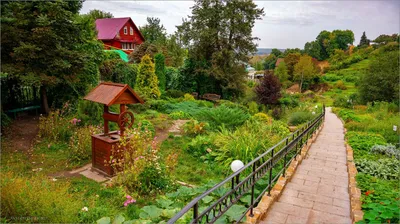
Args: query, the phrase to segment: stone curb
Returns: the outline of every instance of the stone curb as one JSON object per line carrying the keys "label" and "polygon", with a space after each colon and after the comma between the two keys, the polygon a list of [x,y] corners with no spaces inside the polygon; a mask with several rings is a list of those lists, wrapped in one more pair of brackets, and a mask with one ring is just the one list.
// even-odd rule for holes
{"label": "stone curb", "polygon": [[324,122],[321,125],[308,141],[306,145],[301,149],[300,155],[297,155],[296,160],[292,160],[290,164],[287,168],[284,178],[282,174],[276,183],[271,190],[271,195],[269,196],[265,193],[258,204],[258,206],[254,208],[253,213],[253,217],[249,217],[250,210],[246,215],[246,222],[244,223],[251,224],[257,223],[264,219],[269,209],[275,201],[278,201],[285,187],[290,181],[296,170],[298,166],[307,155],[309,149],[312,143],[314,143],[318,135],[324,126]]}
{"label": "stone curb", "polygon": [[[363,216],[364,214],[361,208],[361,192],[357,185],[356,179],[357,171],[354,161],[353,152],[353,150],[349,144],[345,141],[347,156],[347,168],[349,181],[349,185],[350,207],[350,213],[353,224],[359,221],[363,220]],[[346,134],[347,130],[348,129],[344,128],[344,134]],[[340,119],[344,125],[344,121],[340,118]]]}

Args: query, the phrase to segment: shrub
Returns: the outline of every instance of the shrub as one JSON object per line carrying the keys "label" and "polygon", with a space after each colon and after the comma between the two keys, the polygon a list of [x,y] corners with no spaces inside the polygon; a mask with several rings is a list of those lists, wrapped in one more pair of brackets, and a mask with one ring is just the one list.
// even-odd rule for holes
{"label": "shrub", "polygon": [[199,107],[203,107],[212,108],[214,105],[214,103],[208,101],[202,100],[198,100],[197,102]]}
{"label": "shrub", "polygon": [[187,94],[184,94],[184,101],[194,101],[195,99],[193,95],[189,94],[185,93]]}
{"label": "shrub", "polygon": [[70,139],[69,144],[69,161],[74,164],[82,164],[88,161],[91,157],[92,143],[91,139],[91,135],[95,134],[100,133],[100,129],[99,127],[91,126],[87,126],[85,127],[79,128],[75,131]]}
{"label": "shrub", "polygon": [[242,124],[250,117],[249,114],[238,108],[231,108],[224,106],[226,105],[222,105],[218,107],[200,111],[198,115],[199,119],[200,120],[209,122],[211,128],[215,129],[221,126],[231,129],[237,126]]}
{"label": "shrub", "polygon": [[165,94],[166,96],[174,98],[178,98],[183,97],[185,93],[179,90],[175,90],[171,89],[172,90],[167,90]]}
{"label": "shrub", "polygon": [[269,104],[277,104],[279,99],[280,99],[281,95],[280,90],[281,92],[281,85],[278,78],[277,77],[269,73],[264,75],[264,77],[261,82],[255,89],[255,91],[257,95],[257,99],[260,104],[268,105]]}
{"label": "shrub", "polygon": [[2,111],[1,112],[1,128],[4,129],[2,128],[6,127],[12,122],[8,115],[6,114]]}
{"label": "shrub", "polygon": [[154,63],[152,62],[150,57],[149,55],[145,55],[142,59],[139,65],[139,72],[137,77],[136,86],[137,91],[141,93],[145,98],[158,98],[161,94],[158,85],[159,81],[155,73]]}
{"label": "shrub", "polygon": [[113,180],[118,185],[124,186],[130,192],[138,192],[147,195],[167,188],[169,183],[169,176],[166,172],[165,166],[161,162],[159,154],[159,147],[154,140],[150,132],[135,128],[131,130],[127,130],[126,136],[130,136],[130,138],[122,138],[118,147],[112,150],[112,155],[110,158],[110,165],[117,173]]}
{"label": "shrub", "polygon": [[73,129],[78,123],[79,125],[80,120],[75,118],[71,120],[68,119],[63,116],[63,112],[59,110],[55,110],[57,111],[51,111],[46,118],[46,116],[41,116],[39,119],[39,137],[46,138],[51,141],[57,141],[61,140],[65,141],[69,141],[69,139],[72,135],[73,133]]}
{"label": "shrub", "polygon": [[276,120],[278,120],[282,118],[283,112],[281,108],[279,107],[275,107],[272,112],[272,117]]}
{"label": "shrub", "polygon": [[182,111],[175,111],[177,112],[173,112],[169,114],[169,117],[175,120],[180,119],[187,119],[191,118],[190,114],[186,113]]}
{"label": "shrub", "polygon": [[262,113],[258,113],[254,115],[253,114],[253,118],[259,121],[266,123],[270,123],[272,122],[272,118],[267,115],[268,114]]}
{"label": "shrub", "polygon": [[375,145],[385,145],[386,141],[381,135],[372,133],[350,131],[346,133],[347,143],[355,150],[361,150],[368,151]]}
{"label": "shrub", "polygon": [[350,107],[352,107],[352,103],[347,97],[343,96],[339,96],[335,98],[333,104],[334,107],[352,108]]}
{"label": "shrub", "polygon": [[349,122],[354,121],[359,122],[361,121],[359,117],[356,116],[354,111],[352,110],[351,110],[344,109],[340,110],[338,114],[345,122]]}
{"label": "shrub", "polygon": [[199,134],[203,134],[206,133],[207,127],[208,127],[208,123],[203,122],[199,122],[196,120],[190,120],[184,124],[183,128],[186,134],[190,135],[195,136]]}
{"label": "shrub", "polygon": [[248,103],[248,106],[250,114],[255,114],[259,112],[257,103],[253,101],[252,101]]}
{"label": "shrub", "polygon": [[342,80],[340,80],[336,82],[335,87],[342,90],[346,90],[347,88]]}
{"label": "shrub", "polygon": [[304,111],[298,111],[300,112],[295,112],[290,115],[288,122],[289,125],[297,126],[298,125],[306,122],[312,120],[314,116],[313,117],[312,113]]}
{"label": "shrub", "polygon": [[374,153],[386,155],[390,157],[394,157],[399,160],[400,160],[400,150],[395,148],[395,146],[391,144],[386,144],[388,145],[375,145],[371,148],[371,152]]}
{"label": "shrub", "polygon": [[166,87],[166,83],[165,64],[165,56],[161,53],[159,53],[154,56],[155,69],[155,73],[158,79],[159,83],[159,87],[161,91],[165,91]]}
{"label": "shrub", "polygon": [[393,179],[399,179],[400,169],[400,164],[398,160],[396,159],[379,159],[378,161],[363,159],[356,159],[355,163],[358,171],[378,178],[390,180]]}
{"label": "shrub", "polygon": [[103,109],[101,104],[85,100],[79,100],[77,108],[77,117],[79,117],[82,123],[82,125],[97,125],[101,123],[102,123],[103,119],[102,120]]}
{"label": "shrub", "polygon": [[299,106],[299,102],[298,98],[295,97],[291,95],[287,95],[283,97],[279,100],[279,102],[280,104],[288,107],[293,107],[291,108],[297,107]]}
{"label": "shrub", "polygon": [[134,126],[137,128],[141,131],[144,132],[148,131],[152,137],[153,136],[155,135],[155,129],[154,125],[149,121],[147,120],[143,120],[141,121],[136,125]]}
{"label": "shrub", "polygon": [[213,136],[209,136],[199,135],[194,138],[193,138],[191,142],[186,145],[186,150],[190,152],[189,153],[195,157],[196,157],[204,159],[206,158],[204,156],[208,154],[210,152],[215,149],[214,141],[214,137]]}
{"label": "shrub", "polygon": [[335,82],[341,79],[342,78],[336,75],[337,74],[328,73],[324,75],[323,78],[325,81]]}

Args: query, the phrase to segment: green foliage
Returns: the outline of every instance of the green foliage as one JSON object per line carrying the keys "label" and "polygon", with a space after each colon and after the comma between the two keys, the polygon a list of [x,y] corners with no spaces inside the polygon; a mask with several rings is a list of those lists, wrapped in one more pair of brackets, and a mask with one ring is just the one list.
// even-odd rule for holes
{"label": "green foliage", "polygon": [[111,59],[103,61],[103,62],[100,66],[100,70],[101,80],[105,81],[109,81],[119,83],[123,83],[127,84],[132,88],[136,87],[135,86],[136,81],[138,72],[138,68],[136,64],[129,64],[123,61],[119,58],[115,59]]}
{"label": "green foliage", "polygon": [[351,108],[353,106],[352,103],[348,97],[340,95],[341,96],[337,96],[334,100],[333,105],[334,107]]}
{"label": "green foliage", "polygon": [[205,134],[207,130],[208,126],[208,123],[203,122],[199,122],[196,120],[191,120],[187,122],[186,122],[183,128],[186,134],[193,136],[195,136],[201,134]]}
{"label": "green foliage", "polygon": [[258,105],[256,102],[252,101],[248,103],[249,113],[253,115],[259,112]]}
{"label": "green foliage", "polygon": [[284,95],[284,97],[282,97],[279,101],[280,104],[285,106],[288,107],[294,108],[299,106],[300,102],[299,103],[299,98],[295,96],[291,95]]}
{"label": "green foliage", "polygon": [[147,24],[141,27],[140,26],[140,31],[144,37],[146,41],[147,42],[151,44],[160,44],[165,43],[166,39],[166,30],[162,24],[160,23],[160,19],[155,17],[147,17]]}
{"label": "green foliage", "polygon": [[2,111],[1,112],[1,127],[2,129],[6,127],[12,122],[11,118],[9,118],[9,116]]}
{"label": "green foliage", "polygon": [[130,54],[129,55],[129,62],[137,63],[141,63],[142,58],[146,55],[150,55],[148,56],[153,59],[155,54],[156,54],[160,51],[159,50],[156,45],[150,43],[146,41],[144,42],[138,46],[135,47],[134,51]]}
{"label": "green foliage", "polygon": [[256,113],[258,114],[254,114],[253,117],[255,119],[262,122],[268,123],[272,122],[272,118],[267,115],[268,114],[262,113]]}
{"label": "green foliage", "polygon": [[204,160],[207,158],[208,153],[215,149],[216,148],[214,144],[214,137],[210,135],[197,135],[196,137],[191,140],[191,142],[186,145],[186,150],[195,157],[200,158]]}
{"label": "green foliage", "polygon": [[226,105],[222,105],[218,107],[200,111],[198,115],[199,119],[200,120],[209,122],[211,128],[215,130],[216,129],[221,126],[223,126],[229,129],[232,129],[242,124],[250,117],[249,114],[238,108],[231,108],[224,106]]}
{"label": "green foliage", "polygon": [[92,126],[85,126],[87,127],[78,128],[72,135],[69,142],[69,161],[74,164],[84,164],[88,161],[89,161],[92,155],[92,140],[91,135],[100,133],[100,129]]}
{"label": "green foliage", "polygon": [[93,21],[97,20],[98,19],[109,18],[113,18],[113,16],[110,12],[106,12],[101,10],[93,9],[94,10],[90,10],[86,15],[87,15],[93,19]]}
{"label": "green foliage", "polygon": [[161,91],[165,91],[166,87],[166,83],[165,64],[165,58],[163,54],[159,53],[154,56],[155,66],[155,73],[157,76],[159,83],[159,87]]}
{"label": "green foliage", "polygon": [[184,101],[194,101],[195,99],[193,95],[189,94],[184,94]]}
{"label": "green foliage", "polygon": [[158,79],[155,73],[154,65],[151,60],[149,55],[145,55],[142,59],[139,65],[139,72],[137,78],[136,84],[136,88],[135,89],[141,94],[147,98],[158,98],[161,94],[158,85]]}
{"label": "green foliage", "polygon": [[165,94],[166,96],[174,98],[178,98],[183,97],[185,93],[179,90],[175,90],[171,89],[172,90],[167,90]]}
{"label": "green foliage", "polygon": [[298,81],[300,86],[300,93],[307,85],[311,84],[312,79],[317,75],[317,72],[314,64],[311,57],[307,55],[303,55],[305,56],[301,56],[297,64],[295,65],[293,75],[293,79],[294,81]]}
{"label": "green foliage", "polygon": [[282,83],[288,80],[288,70],[285,62],[284,61],[279,63],[278,67],[276,67],[274,71],[274,75],[276,75],[279,79],[281,83]]}
{"label": "green foliage", "polygon": [[341,109],[343,110],[340,110],[338,114],[345,122],[349,122],[353,121],[360,122],[361,120],[355,113],[353,110]]}
{"label": "green foliage", "polygon": [[386,144],[388,145],[375,145],[371,148],[371,152],[373,153],[386,155],[389,157],[393,157],[399,160],[400,160],[400,150],[395,148],[395,146],[391,144]]}
{"label": "green foliage", "polygon": [[343,90],[346,90],[347,88],[342,80],[340,80],[336,82],[335,87],[335,88]]}
{"label": "green foliage", "polygon": [[51,141],[63,141],[68,142],[73,133],[73,129],[76,125],[78,122],[74,125],[69,119],[65,117],[62,111],[57,110],[49,113],[48,117],[42,116],[39,119],[39,137],[46,138]]}
{"label": "green foliage", "polygon": [[300,56],[302,56],[298,53],[290,53],[285,56],[284,61],[287,67],[288,73],[288,79],[292,81],[293,81],[293,77],[295,65],[297,64],[300,59]]}
{"label": "green foliage", "polygon": [[275,69],[275,65],[278,58],[274,54],[270,54],[269,56],[265,58],[264,63],[264,69],[267,70],[271,69]]}
{"label": "green foliage", "polygon": [[369,46],[370,42],[370,41],[366,36],[365,31],[364,31],[362,36],[361,37],[360,42],[358,46],[359,47],[365,47]]}
{"label": "green foliage", "polygon": [[389,159],[385,158],[387,159],[380,159],[376,161],[372,160],[364,159],[356,159],[355,162],[358,171],[381,179],[385,179],[389,180],[394,179],[399,179],[400,177],[400,164],[398,160],[396,159]]}
{"label": "green foliage", "polygon": [[355,150],[359,150],[368,151],[375,145],[382,145],[386,144],[386,140],[380,135],[371,133],[359,132],[350,131],[346,133],[347,143]]}
{"label": "green foliage", "polygon": [[183,111],[176,111],[171,113],[170,112],[169,117],[175,120],[182,119],[187,119],[191,118],[191,115]]}
{"label": "green foliage", "polygon": [[295,112],[291,114],[288,120],[288,124],[291,125],[296,126],[300,124],[305,123],[309,121],[314,118],[314,116],[311,112],[305,111],[298,111],[300,112]]}
{"label": "green foliage", "polygon": [[[183,77],[188,78],[198,79],[204,82],[205,79],[200,79],[202,76],[213,77],[216,81],[213,86],[218,90],[213,93],[218,93],[225,92],[224,97],[229,96],[236,96],[243,92],[245,88],[246,73],[241,63],[236,62],[249,62],[249,54],[256,51],[256,45],[253,41],[252,30],[255,21],[262,18],[263,13],[263,9],[258,8],[254,2],[234,0],[227,2],[217,2],[197,1],[192,8],[192,14],[188,19],[184,19],[183,24],[177,27],[181,42],[189,48],[189,59],[196,61],[194,68],[191,72],[186,73]],[[182,90],[186,92],[194,92],[205,93],[193,86],[197,91]],[[198,82],[198,86],[207,84]],[[224,29],[227,32],[219,32]]]}
{"label": "green foliage", "polygon": [[337,81],[341,79],[342,78],[338,76],[338,75],[330,73],[328,73],[324,75],[323,78],[325,81],[333,82]]}
{"label": "green foliage", "polygon": [[386,101],[390,102],[399,99],[399,86],[398,84],[400,80],[398,75],[399,63],[399,55],[397,51],[393,51],[378,56],[371,61],[370,67],[367,73],[361,77],[359,87],[359,91],[361,98],[364,102],[381,101]]}
{"label": "green foliage", "polygon": [[[179,91],[174,89],[177,89],[179,85],[179,70],[175,68],[171,67],[166,67],[165,71],[166,81],[166,89],[171,90],[172,90]],[[176,98],[175,96],[174,98]]]}
{"label": "green foliage", "polygon": [[77,110],[77,116],[81,121],[83,126],[84,125],[96,125],[100,124],[103,120],[102,116],[103,112],[103,108],[101,104],[85,100],[80,100],[78,101]]}

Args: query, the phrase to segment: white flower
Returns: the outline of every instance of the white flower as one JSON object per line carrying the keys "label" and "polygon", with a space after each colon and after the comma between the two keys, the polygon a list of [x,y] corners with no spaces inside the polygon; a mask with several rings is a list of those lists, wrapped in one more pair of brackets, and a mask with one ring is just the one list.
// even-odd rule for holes
{"label": "white flower", "polygon": [[89,211],[88,210],[88,208],[87,207],[83,207],[81,210],[85,212]]}
{"label": "white flower", "polygon": [[312,114],[315,115],[315,112],[313,110]]}
{"label": "white flower", "polygon": [[316,105],[315,108],[318,108],[318,105]]}
{"label": "white flower", "polygon": [[53,178],[52,181],[57,181],[57,179],[55,178]]}

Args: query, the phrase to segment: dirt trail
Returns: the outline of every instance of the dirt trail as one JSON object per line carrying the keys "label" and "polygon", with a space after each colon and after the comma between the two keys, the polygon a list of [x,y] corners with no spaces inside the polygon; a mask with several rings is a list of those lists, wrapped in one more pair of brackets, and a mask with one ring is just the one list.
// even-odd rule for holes
{"label": "dirt trail", "polygon": [[156,131],[156,140],[157,144],[161,144],[163,141],[167,139],[170,133],[174,134],[176,137],[176,135],[180,135],[182,131],[182,126],[189,120],[175,120],[172,126],[167,129],[160,129]]}
{"label": "dirt trail", "polygon": [[19,118],[18,118],[12,122],[9,126],[5,128],[3,133],[3,137],[5,137],[5,141],[3,141],[6,150],[11,151],[26,152],[24,153],[31,154],[32,152],[32,145],[34,140],[38,133],[39,129],[38,125],[39,123],[39,116],[24,116]]}

